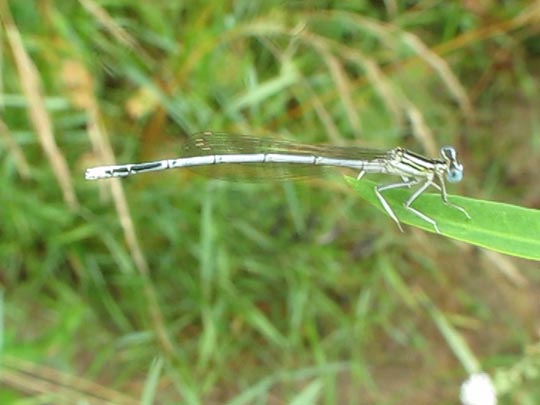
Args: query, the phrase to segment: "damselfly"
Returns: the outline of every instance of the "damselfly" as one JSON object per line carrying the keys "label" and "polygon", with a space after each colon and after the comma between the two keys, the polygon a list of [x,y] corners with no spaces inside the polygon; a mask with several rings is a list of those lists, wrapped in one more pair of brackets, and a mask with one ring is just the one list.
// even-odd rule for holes
{"label": "damselfly", "polygon": [[406,209],[431,224],[438,234],[440,231],[436,221],[411,206],[414,201],[427,189],[432,186],[440,192],[443,203],[460,211],[470,219],[465,209],[452,203],[448,199],[445,182],[455,183],[461,181],[463,176],[463,165],[458,161],[455,149],[449,146],[442,147],[438,158],[430,159],[400,147],[385,151],[355,147],[326,146],[308,145],[289,141],[243,135],[234,135],[223,133],[204,132],[194,135],[184,147],[182,157],[142,163],[93,167],[86,170],[85,179],[91,180],[115,177],[124,177],[147,172],[179,168],[219,165],[221,168],[236,169],[240,172],[255,172],[257,177],[279,179],[306,176],[315,169],[325,166],[341,167],[353,169],[358,173],[357,178],[361,179],[366,173],[386,174],[400,177],[402,181],[375,186],[375,193],[384,209],[402,231],[400,222],[382,193],[389,189],[418,187],[403,204]]}

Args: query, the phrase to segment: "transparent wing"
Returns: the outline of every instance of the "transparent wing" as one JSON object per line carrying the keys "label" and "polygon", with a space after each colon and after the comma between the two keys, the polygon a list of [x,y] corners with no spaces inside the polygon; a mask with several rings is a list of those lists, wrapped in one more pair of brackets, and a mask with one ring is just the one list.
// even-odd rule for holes
{"label": "transparent wing", "polygon": [[[388,152],[373,149],[369,149],[349,147],[308,145],[292,141],[245,135],[235,135],[224,133],[205,132],[193,135],[183,147],[182,157],[235,154],[274,153],[284,153],[309,156],[322,156],[331,158],[354,159],[371,159],[385,157]],[[316,165],[309,165],[286,163],[236,163],[193,167],[189,169],[202,175],[229,180],[242,180],[246,181],[299,179],[304,178],[319,177],[327,171],[328,167]]]}

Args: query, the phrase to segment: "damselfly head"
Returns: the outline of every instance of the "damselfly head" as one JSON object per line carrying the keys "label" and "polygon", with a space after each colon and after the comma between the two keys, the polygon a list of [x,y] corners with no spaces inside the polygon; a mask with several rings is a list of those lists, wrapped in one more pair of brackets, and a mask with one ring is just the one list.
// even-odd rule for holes
{"label": "damselfly head", "polygon": [[450,146],[443,146],[440,152],[442,158],[447,162],[447,168],[446,177],[449,183],[456,183],[461,181],[463,177],[463,165],[458,162],[456,150]]}

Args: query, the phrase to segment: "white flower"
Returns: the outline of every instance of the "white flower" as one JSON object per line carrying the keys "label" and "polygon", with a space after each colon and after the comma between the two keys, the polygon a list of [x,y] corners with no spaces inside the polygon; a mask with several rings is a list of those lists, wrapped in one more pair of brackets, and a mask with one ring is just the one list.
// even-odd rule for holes
{"label": "white flower", "polygon": [[475,374],[471,374],[468,379],[461,385],[460,396],[461,403],[464,405],[496,405],[497,402],[496,397],[496,391],[489,375],[482,373],[477,373]]}

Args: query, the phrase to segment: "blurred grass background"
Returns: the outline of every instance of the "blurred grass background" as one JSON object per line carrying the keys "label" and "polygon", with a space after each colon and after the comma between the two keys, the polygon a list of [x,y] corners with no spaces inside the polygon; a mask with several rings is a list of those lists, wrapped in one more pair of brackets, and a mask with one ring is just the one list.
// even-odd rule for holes
{"label": "blurred grass background", "polygon": [[360,200],[339,176],[298,183],[237,184],[210,180],[183,170],[143,175],[121,181],[86,182],[82,178],[87,166],[176,157],[183,141],[196,131],[209,130],[288,138],[305,142],[385,148],[401,145],[434,157],[443,144],[455,144],[465,165],[465,180],[450,192],[540,208],[540,113],[540,2],[454,1],[381,2],[319,1],[168,1],[136,2],[125,0],[1,1],[0,235],[2,403],[310,403],[456,403],[460,385],[475,362],[492,375],[503,403],[536,403],[540,401],[539,264],[484,251],[409,227],[402,234],[391,220]]}

